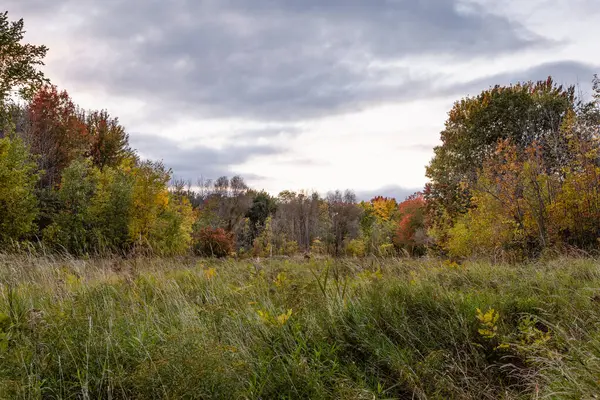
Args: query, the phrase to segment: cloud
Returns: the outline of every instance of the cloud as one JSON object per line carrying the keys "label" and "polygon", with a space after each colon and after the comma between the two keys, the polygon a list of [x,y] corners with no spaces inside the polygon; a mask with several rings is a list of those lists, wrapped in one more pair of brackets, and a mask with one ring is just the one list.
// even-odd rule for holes
{"label": "cloud", "polygon": [[394,198],[399,202],[404,201],[408,196],[413,194],[418,191],[422,191],[422,188],[407,188],[396,185],[388,185],[375,190],[363,191],[357,191],[356,193],[358,201],[368,201],[376,196],[381,196],[385,197]]}
{"label": "cloud", "polygon": [[545,80],[550,75],[556,83],[561,84],[565,87],[572,85],[578,85],[583,97],[589,97],[591,93],[591,84],[593,75],[600,72],[600,65],[595,65],[573,61],[560,61],[540,64],[524,69],[493,75],[454,86],[446,89],[447,92],[454,95],[462,91],[466,95],[477,95],[482,91],[497,84],[500,85],[507,85],[521,82]]}
{"label": "cloud", "polygon": [[[236,174],[235,167],[249,161],[254,157],[274,154],[278,154],[282,151],[276,147],[262,145],[246,146],[233,145],[222,149],[217,149],[201,146],[189,147],[181,147],[176,142],[162,136],[138,134],[132,134],[130,138],[131,146],[138,151],[143,159],[160,160],[169,168],[173,168],[175,178],[189,180],[195,183],[198,178],[215,179],[221,176],[231,176]],[[243,174],[245,179],[256,181],[264,178],[254,174]]]}
{"label": "cloud", "polygon": [[165,113],[192,115],[198,117],[242,117],[261,120],[298,120],[363,109],[374,103],[408,99],[429,94],[433,76],[416,75],[410,66],[384,66],[388,62],[406,60],[412,56],[431,54],[450,57],[483,56],[517,51],[548,43],[508,18],[487,13],[483,7],[457,0],[400,1],[396,0],[252,0],[174,0],[170,1],[110,0],[99,2],[88,0],[58,0],[54,3],[35,0],[13,0],[8,6],[50,17],[49,23],[61,16],[73,19],[72,40],[86,41],[90,49],[86,54],[76,54],[61,73],[73,80],[96,86],[114,95],[143,98]]}

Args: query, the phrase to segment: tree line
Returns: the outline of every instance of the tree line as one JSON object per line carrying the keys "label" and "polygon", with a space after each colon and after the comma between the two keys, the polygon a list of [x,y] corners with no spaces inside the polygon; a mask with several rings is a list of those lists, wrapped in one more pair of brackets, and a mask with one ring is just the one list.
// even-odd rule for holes
{"label": "tree line", "polygon": [[478,95],[458,100],[450,111],[434,155],[426,170],[429,182],[422,191],[400,201],[380,196],[360,203],[352,191],[335,191],[322,196],[318,193],[283,191],[276,196],[248,187],[241,176],[187,182],[173,178],[172,171],[160,162],[142,159],[130,145],[125,127],[105,110],[83,110],[74,103],[68,93],[51,84],[40,71],[48,48],[24,43],[24,20],[10,21],[7,13],[0,14],[0,245],[4,251],[35,247],[78,255],[103,253],[177,255],[193,253],[205,256],[263,256],[309,254],[365,256],[422,255],[428,252],[460,258],[482,255],[515,258],[534,257],[549,249],[595,250],[600,243],[600,80],[594,76],[592,98],[577,97],[574,86],[564,87],[549,79],[488,88]]}
{"label": "tree line", "polygon": [[10,21],[6,12],[0,15],[0,244],[4,251],[35,247],[78,255],[108,253],[174,255],[194,253],[206,256],[250,255],[255,256],[291,255],[301,253],[341,255],[389,254],[402,250],[417,252],[410,232],[398,233],[401,220],[408,218],[393,199],[375,198],[368,202],[358,202],[352,191],[328,193],[324,198],[317,193],[285,191],[276,196],[249,188],[240,176],[200,181],[196,185],[173,178],[172,171],[160,162],[141,159],[130,146],[125,127],[105,110],[84,110],[75,104],[67,92],[51,84],[40,71],[48,48],[24,43],[24,20]]}

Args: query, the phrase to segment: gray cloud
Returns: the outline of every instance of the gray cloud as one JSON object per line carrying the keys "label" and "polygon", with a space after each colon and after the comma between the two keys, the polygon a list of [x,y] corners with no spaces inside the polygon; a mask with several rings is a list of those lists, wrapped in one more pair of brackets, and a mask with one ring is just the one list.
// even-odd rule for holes
{"label": "gray cloud", "polygon": [[378,189],[370,191],[360,191],[356,192],[357,200],[362,201],[368,201],[376,196],[380,196],[392,198],[395,198],[397,202],[402,202],[409,196],[413,194],[418,191],[422,191],[424,188],[407,188],[396,185],[389,185]]}
{"label": "gray cloud", "polygon": [[472,96],[477,95],[482,91],[497,84],[502,85],[514,84],[518,82],[545,80],[548,76],[552,76],[554,81],[565,86],[575,85],[579,86],[582,97],[589,97],[591,94],[591,84],[594,73],[600,73],[600,65],[593,65],[572,61],[561,61],[557,62],[545,63],[521,70],[498,74],[476,80],[460,85],[456,85],[446,89],[446,93],[454,95],[461,93]]}
{"label": "gray cloud", "polygon": [[[132,134],[130,138],[131,145],[144,159],[161,160],[169,168],[173,169],[175,178],[190,180],[195,183],[198,178],[215,179],[222,175],[231,176],[235,174],[234,167],[250,160],[254,157],[279,153],[280,149],[269,146],[229,146],[223,149],[215,149],[201,146],[180,148],[176,142],[164,137],[154,135]],[[263,179],[259,176],[244,174],[244,178],[255,181]]]}
{"label": "gray cloud", "polygon": [[492,15],[474,5],[468,11],[457,7],[458,1],[440,0],[403,1],[395,0],[252,0],[174,0],[170,1],[124,0],[58,0],[54,2],[35,0],[9,0],[9,6],[30,13],[47,15],[49,24],[73,12],[83,19],[73,37],[91,40],[89,44],[104,43],[110,45],[111,53],[101,59],[69,63],[64,72],[70,79],[99,86],[113,94],[136,96],[168,108],[168,112],[199,116],[227,116],[248,117],[266,120],[295,120],[361,109],[377,102],[407,99],[430,92],[430,77],[413,78],[407,68],[385,69],[373,68],[373,62],[399,60],[415,55],[430,54],[460,57],[511,52],[548,43],[521,26],[503,17]]}

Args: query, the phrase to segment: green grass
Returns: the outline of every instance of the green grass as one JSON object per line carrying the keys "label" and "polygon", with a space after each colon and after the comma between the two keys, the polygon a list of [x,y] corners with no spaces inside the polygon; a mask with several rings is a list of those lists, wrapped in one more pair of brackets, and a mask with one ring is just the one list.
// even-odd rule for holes
{"label": "green grass", "polygon": [[600,262],[592,259],[561,259],[516,266],[469,263],[459,267],[436,260],[301,260],[226,261],[191,259],[83,260],[0,255],[0,399],[139,399],[250,398],[436,399],[591,398],[600,391]]}

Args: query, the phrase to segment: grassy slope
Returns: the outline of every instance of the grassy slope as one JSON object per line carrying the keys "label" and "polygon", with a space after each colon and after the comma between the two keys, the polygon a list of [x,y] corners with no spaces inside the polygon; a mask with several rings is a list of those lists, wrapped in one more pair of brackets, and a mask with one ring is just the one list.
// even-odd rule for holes
{"label": "grassy slope", "polygon": [[1,256],[0,265],[0,398],[172,398],[350,398],[462,398],[485,399],[512,398],[590,398],[600,390],[600,263],[593,260],[565,259],[516,267],[475,263],[458,267],[435,260],[378,262],[373,260],[311,261],[272,260],[261,263],[195,260],[80,261]]}

